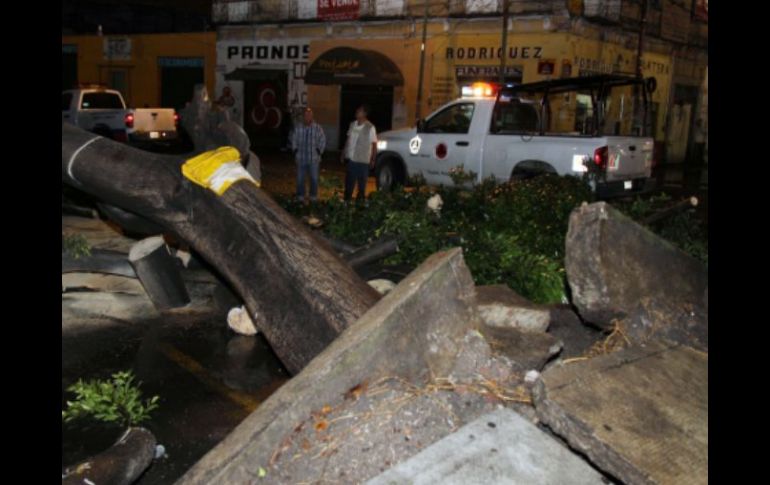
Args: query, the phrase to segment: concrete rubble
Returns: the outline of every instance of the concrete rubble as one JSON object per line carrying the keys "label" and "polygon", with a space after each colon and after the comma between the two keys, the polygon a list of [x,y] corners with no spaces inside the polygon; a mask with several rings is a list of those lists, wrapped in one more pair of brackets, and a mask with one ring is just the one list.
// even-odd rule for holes
{"label": "concrete rubble", "polygon": [[625,483],[638,484],[706,484],[708,480],[708,355],[690,347],[650,343],[643,347],[637,346],[588,360],[553,367],[543,373],[533,391],[538,418],[574,448],[584,454],[601,469]]}
{"label": "concrete rubble", "polygon": [[602,476],[566,447],[540,430],[533,424],[512,410],[503,408],[482,416],[452,434],[428,447],[415,456],[367,482],[367,485],[386,485],[395,483],[457,485],[473,483],[558,485],[568,483],[573,485],[604,484]]}
{"label": "concrete rubble", "polygon": [[[369,281],[384,296],[305,367],[278,390],[180,479],[179,484],[228,483],[290,483],[325,480],[353,483],[604,483],[610,479],[631,484],[708,483],[708,277],[704,266],[602,202],[577,208],[572,214],[566,244],[567,281],[571,290],[571,304],[536,305],[502,285],[476,287],[459,248],[435,254],[398,284]],[[63,276],[63,286],[93,287],[134,299],[132,310],[151,314],[154,309],[136,281],[125,275],[98,276],[76,273]],[[257,330],[232,316],[227,323],[246,336]],[[77,311],[72,294],[63,294],[63,311]]]}
{"label": "concrete rubble", "polygon": [[572,212],[566,242],[566,255],[565,264],[573,302],[584,320],[609,330],[620,323],[631,341],[640,343],[656,337],[708,350],[707,292],[709,273],[703,264],[624,215],[603,201],[582,206]]}

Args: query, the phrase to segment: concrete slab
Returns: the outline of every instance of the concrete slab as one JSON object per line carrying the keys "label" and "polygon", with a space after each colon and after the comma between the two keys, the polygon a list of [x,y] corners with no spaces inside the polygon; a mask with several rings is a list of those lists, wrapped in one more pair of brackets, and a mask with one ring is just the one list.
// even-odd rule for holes
{"label": "concrete slab", "polygon": [[596,466],[626,483],[641,484],[706,484],[708,477],[708,354],[686,347],[651,343],[643,347],[632,347],[607,355],[551,368],[544,372],[532,391],[539,418],[573,447],[586,455]]}
{"label": "concrete slab", "polygon": [[565,269],[572,294],[572,300],[584,320],[607,329],[614,328],[617,319],[626,319],[625,333],[633,341],[641,343],[653,337],[687,345],[708,351],[708,323],[704,297],[708,284],[708,271],[703,264],[629,218],[603,201],[582,206],[572,211],[566,241]]}
{"label": "concrete slab", "polygon": [[545,332],[548,328],[550,321],[550,311],[548,307],[532,303],[505,285],[477,286],[477,309],[484,324],[490,327],[514,328],[529,332]]}
{"label": "concrete slab", "polygon": [[524,331],[514,327],[495,327],[483,325],[480,330],[495,352],[504,355],[522,366],[527,370],[534,369],[540,371],[552,357],[559,353],[563,345],[561,341],[549,333],[533,332]]}
{"label": "concrete slab", "polygon": [[180,479],[179,484],[226,483],[250,483],[259,479],[259,466],[266,467],[278,446],[313,412],[342,401],[351,389],[387,376],[396,376],[408,380],[422,380],[429,375],[444,376],[450,372],[459,348],[457,343],[468,330],[478,325],[478,318],[474,312],[475,289],[471,275],[463,259],[461,249],[455,248],[430,257],[317,356],[298,374],[277,391],[246,419],[224,440],[205,456]]}
{"label": "concrete slab", "polygon": [[578,456],[514,411],[504,408],[485,415],[461,428],[456,432],[433,444],[415,456],[369,481],[368,485],[412,484],[417,485],[439,484],[446,485],[489,484],[529,484],[556,485],[568,483],[574,485],[604,483],[600,474]]}

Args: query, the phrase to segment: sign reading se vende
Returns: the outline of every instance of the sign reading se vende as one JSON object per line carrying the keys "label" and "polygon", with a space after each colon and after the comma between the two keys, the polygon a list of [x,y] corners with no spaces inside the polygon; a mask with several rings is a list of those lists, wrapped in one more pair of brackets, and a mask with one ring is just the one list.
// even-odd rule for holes
{"label": "sign reading se vende", "polygon": [[341,20],[353,20],[359,17],[360,4],[359,0],[318,0],[317,13],[317,19],[322,20],[336,21]]}

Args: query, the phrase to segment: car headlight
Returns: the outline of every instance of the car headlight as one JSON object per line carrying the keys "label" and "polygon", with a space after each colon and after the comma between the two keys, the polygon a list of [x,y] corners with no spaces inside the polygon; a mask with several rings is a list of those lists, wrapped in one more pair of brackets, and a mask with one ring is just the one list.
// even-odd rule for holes
{"label": "car headlight", "polygon": [[377,149],[380,150],[386,150],[387,148],[387,141],[385,140],[381,140],[377,141]]}

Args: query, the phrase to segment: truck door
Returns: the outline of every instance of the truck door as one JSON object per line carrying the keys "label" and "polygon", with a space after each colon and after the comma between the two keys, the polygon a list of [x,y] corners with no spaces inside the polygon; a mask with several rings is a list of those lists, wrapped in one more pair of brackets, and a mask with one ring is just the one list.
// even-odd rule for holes
{"label": "truck door", "polygon": [[417,163],[415,164],[430,184],[454,185],[449,175],[451,169],[460,166],[467,172],[471,170],[476,171],[478,164],[468,164],[470,154],[477,151],[475,145],[479,145],[479,140],[474,144],[471,135],[471,124],[476,106],[474,102],[458,102],[439,111],[427,119],[422,130],[416,135],[415,139],[419,138],[419,143],[412,141],[409,147],[418,148],[417,152],[413,158]]}

